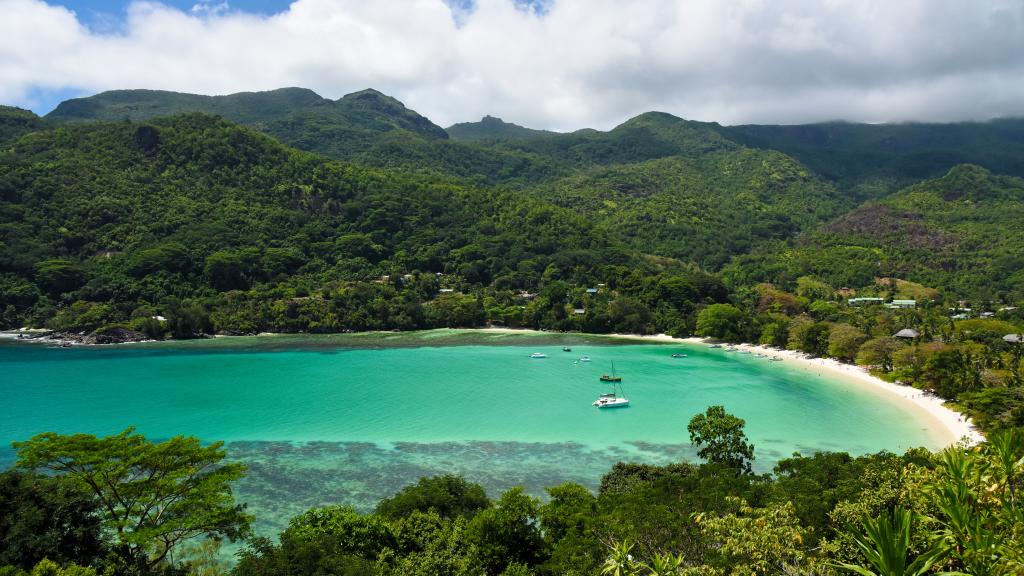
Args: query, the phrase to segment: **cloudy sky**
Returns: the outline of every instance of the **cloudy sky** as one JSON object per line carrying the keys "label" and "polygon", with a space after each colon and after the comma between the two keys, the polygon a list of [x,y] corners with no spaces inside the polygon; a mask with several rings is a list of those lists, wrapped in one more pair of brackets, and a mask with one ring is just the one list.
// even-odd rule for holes
{"label": "cloudy sky", "polygon": [[607,128],[646,110],[661,110],[687,118],[726,123],[797,123],[836,119],[860,121],[951,121],[1024,115],[1024,0],[294,0],[171,0],[164,2],[109,0],[0,0],[0,101],[46,113],[62,99],[117,88],[152,88],[213,95],[302,85],[332,99],[370,86],[394,96],[443,126],[489,114],[532,127],[565,130],[583,127]]}

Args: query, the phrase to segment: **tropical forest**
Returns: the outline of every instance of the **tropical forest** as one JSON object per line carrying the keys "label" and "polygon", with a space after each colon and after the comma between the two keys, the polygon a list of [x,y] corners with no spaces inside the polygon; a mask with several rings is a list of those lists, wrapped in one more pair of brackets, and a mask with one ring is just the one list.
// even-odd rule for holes
{"label": "tropical forest", "polygon": [[[0,459],[0,576],[685,575],[1024,575],[1024,122],[1013,118],[955,123],[718,124],[651,110],[607,130],[556,131],[527,128],[492,116],[442,127],[380,90],[366,89],[331,100],[303,87],[212,96],[157,90],[114,90],[65,100],[44,116],[15,106],[0,106],[0,329],[10,336],[0,378],[9,379],[0,436],[14,444]],[[170,365],[193,353],[215,362],[219,352],[203,342],[378,334],[364,354],[403,334],[485,329],[549,338],[568,353],[571,338],[622,335],[700,340],[704,355],[751,345],[760,358],[782,353],[863,373],[944,409],[976,435],[904,450],[788,449],[764,456],[765,435],[744,412],[714,399],[671,418],[671,434],[688,449],[655,461],[619,453],[586,482],[567,481],[530,489],[517,479],[422,465],[351,501],[326,497],[274,524],[261,523],[261,514],[318,480],[293,471],[256,507],[247,506],[238,483],[265,470],[203,432],[147,429],[144,418],[108,416],[117,429],[51,424],[36,406],[11,401],[29,382],[74,381],[93,357],[121,363],[153,357],[184,383],[197,374]],[[148,381],[159,395],[158,376],[140,369],[128,386],[104,391],[111,407]],[[65,392],[75,415],[101,410],[79,397],[84,384]],[[241,380],[231,382],[231,404],[257,392]],[[416,377],[443,394],[444,370]],[[257,421],[260,414],[223,412],[208,417]],[[48,376],[42,365],[61,366],[70,376]],[[209,400],[197,395],[182,415]],[[402,420],[400,406],[381,419]]]}

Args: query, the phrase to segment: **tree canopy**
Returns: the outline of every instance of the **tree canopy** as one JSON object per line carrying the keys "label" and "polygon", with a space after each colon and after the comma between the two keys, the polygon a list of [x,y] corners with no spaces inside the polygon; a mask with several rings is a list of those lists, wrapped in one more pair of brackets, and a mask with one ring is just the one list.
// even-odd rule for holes
{"label": "tree canopy", "polygon": [[220,442],[203,447],[197,438],[180,436],[155,444],[128,428],[119,434],[100,438],[86,434],[64,435],[44,433],[13,445],[17,451],[17,466],[22,469],[52,473],[91,493],[96,499],[105,534],[112,538],[114,548],[129,564],[147,569],[156,566],[184,541],[199,537],[238,539],[248,534],[251,519],[242,506],[234,503],[230,483],[242,477],[247,467],[239,463],[223,463],[225,453]]}

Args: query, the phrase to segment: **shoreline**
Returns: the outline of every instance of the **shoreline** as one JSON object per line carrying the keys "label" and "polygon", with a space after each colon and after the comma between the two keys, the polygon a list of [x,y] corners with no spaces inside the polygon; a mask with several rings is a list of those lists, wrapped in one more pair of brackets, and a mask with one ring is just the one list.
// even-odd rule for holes
{"label": "shoreline", "polygon": [[[985,437],[968,417],[946,406],[943,399],[912,387],[888,382],[871,374],[861,366],[845,364],[833,359],[813,358],[799,351],[783,350],[762,345],[743,343],[731,345],[739,349],[777,357],[790,366],[818,370],[820,375],[866,389],[889,398],[901,400],[918,414],[931,420],[943,429],[934,431],[943,434],[942,447],[948,447],[964,440],[971,446],[984,441]],[[614,337],[657,342],[706,346],[710,346],[714,341],[698,337],[678,338],[665,334],[649,335],[613,334]]]}
{"label": "shoreline", "polygon": [[[812,358],[800,352],[744,343],[732,345],[737,348],[777,357],[791,367],[817,370],[820,375],[854,385],[903,403],[925,420],[931,420],[929,427],[941,439],[937,442],[944,447],[965,440],[970,445],[985,441],[984,437],[969,418],[945,405],[942,399],[912,387],[890,383],[870,374],[867,370],[859,366],[840,363],[834,359]],[[539,336],[565,335],[578,334],[590,337],[599,337],[673,344],[709,346],[714,342],[698,337],[678,338],[664,334],[648,335],[613,333],[607,334],[588,334],[569,332],[550,332],[524,328],[487,327],[483,328],[460,328],[434,329],[471,333],[513,334]],[[0,338],[35,342],[41,344],[60,345],[63,341],[42,336],[48,330],[15,330],[0,332]],[[245,337],[270,337],[286,335],[265,332]],[[76,343],[75,346],[108,346],[112,344],[88,344]],[[229,339],[235,336],[217,335],[212,339]],[[27,337],[19,338],[22,333]]]}

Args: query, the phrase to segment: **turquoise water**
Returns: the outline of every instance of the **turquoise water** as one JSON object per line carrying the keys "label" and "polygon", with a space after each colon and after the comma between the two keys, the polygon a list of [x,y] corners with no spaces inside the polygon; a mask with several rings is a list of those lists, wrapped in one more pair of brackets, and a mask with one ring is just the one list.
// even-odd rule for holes
{"label": "turquoise water", "polygon": [[[0,441],[5,445],[43,431],[113,434],[131,425],[154,440],[180,434],[227,442],[230,456],[249,463],[250,474],[238,490],[268,530],[311,505],[346,502],[365,508],[424,474],[458,472],[494,491],[521,484],[539,495],[543,487],[570,480],[592,486],[618,460],[661,462],[694,458],[685,429],[689,418],[714,403],[745,419],[762,472],[795,451],[838,450],[860,453],[934,445],[934,435],[912,414],[861,389],[827,381],[805,369],[699,346],[641,344],[631,341],[573,335],[524,336],[474,332],[436,331],[410,334],[237,338],[209,341],[63,349],[20,343],[0,344]],[[597,380],[613,361],[633,406],[625,409],[598,411],[590,403],[608,387]],[[536,350],[548,354],[546,359],[529,359]],[[0,455],[8,464],[13,456],[9,450]],[[681,350],[688,358],[670,357]],[[586,354],[593,362],[577,361]]]}

